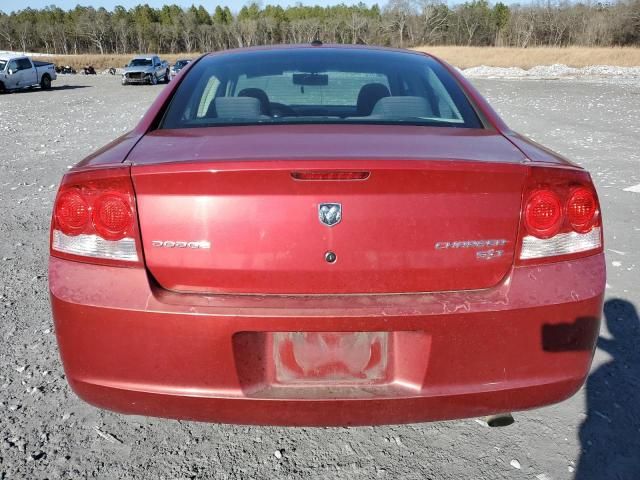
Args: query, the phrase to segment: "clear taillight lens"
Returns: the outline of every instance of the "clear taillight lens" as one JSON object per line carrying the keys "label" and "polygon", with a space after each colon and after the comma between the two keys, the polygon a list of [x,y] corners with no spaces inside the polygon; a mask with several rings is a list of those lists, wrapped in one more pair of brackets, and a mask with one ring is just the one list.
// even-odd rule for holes
{"label": "clear taillight lens", "polygon": [[51,255],[60,257],[106,264],[132,266],[140,264],[141,254],[134,193],[128,166],[108,169],[69,173],[65,176],[58,193],[54,207],[51,237]]}
{"label": "clear taillight lens", "polygon": [[595,227],[587,233],[570,232],[560,233],[550,238],[542,239],[532,236],[526,236],[523,238],[520,258],[524,260],[574,254],[595,250],[601,248],[601,231],[600,227]]}
{"label": "clear taillight lens", "polygon": [[138,262],[138,255],[136,245],[136,241],[132,238],[125,238],[115,241],[106,240],[97,235],[83,234],[72,236],[67,235],[55,229],[52,233],[52,249],[62,253],[66,253],[85,257],[106,259],[119,261],[134,262]]}

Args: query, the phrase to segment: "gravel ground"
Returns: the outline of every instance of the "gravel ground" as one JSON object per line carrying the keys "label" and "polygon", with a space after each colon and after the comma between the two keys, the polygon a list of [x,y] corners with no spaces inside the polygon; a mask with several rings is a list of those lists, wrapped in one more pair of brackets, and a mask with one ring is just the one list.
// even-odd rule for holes
{"label": "gravel ground", "polygon": [[640,67],[621,67],[606,65],[595,65],[579,68],[575,68],[562,64],[554,64],[552,65],[539,65],[527,70],[517,67],[506,67],[480,66],[468,68],[463,70],[464,75],[471,78],[505,78],[556,79],[573,79],[583,77],[600,77],[601,80],[613,77],[624,78],[631,78],[640,81]]}
{"label": "gravel ground", "polygon": [[370,428],[273,428],[215,425],[119,415],[93,408],[77,399],[66,384],[57,351],[47,295],[47,259],[50,212],[57,184],[69,166],[134,125],[162,87],[120,87],[118,77],[62,76],[50,92],[35,90],[0,97],[0,310],[0,480],[19,478],[298,478],[533,479],[638,479],[640,474],[640,328],[635,306],[640,303],[638,268],[640,263],[640,82],[636,80],[560,80],[556,81],[479,79],[474,81],[511,126],[573,159],[592,172],[603,202],[609,278],[601,339],[588,385],[570,400],[548,408],[515,414],[515,425],[493,430],[472,419],[438,423]]}

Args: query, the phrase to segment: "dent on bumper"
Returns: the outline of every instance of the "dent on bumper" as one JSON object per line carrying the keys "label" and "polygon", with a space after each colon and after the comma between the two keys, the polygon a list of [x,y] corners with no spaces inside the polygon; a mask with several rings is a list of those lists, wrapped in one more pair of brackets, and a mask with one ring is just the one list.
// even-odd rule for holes
{"label": "dent on bumper", "polygon": [[[69,382],[79,396],[92,404],[121,412],[229,423],[297,425],[345,425],[413,422],[474,416],[532,408],[563,400],[579,389],[588,373],[599,328],[605,274],[602,254],[584,259],[536,267],[518,267],[497,287],[482,291],[427,294],[327,296],[263,296],[175,294],[155,287],[144,270],[89,265],[52,258],[50,264],[51,300],[60,350]],[[337,343],[344,332],[379,332],[366,338],[385,338],[386,362],[370,377],[344,374],[337,380],[315,373],[305,380],[305,371],[296,379],[281,372],[283,358],[274,346],[281,337],[301,338],[298,332],[328,332]],[[332,354],[341,360],[339,349]]]}

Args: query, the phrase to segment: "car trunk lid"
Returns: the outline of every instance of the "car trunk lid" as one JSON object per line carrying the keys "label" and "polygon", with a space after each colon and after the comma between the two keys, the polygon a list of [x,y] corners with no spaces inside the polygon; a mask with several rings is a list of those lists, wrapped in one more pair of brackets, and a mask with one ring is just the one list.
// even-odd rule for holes
{"label": "car trunk lid", "polygon": [[498,284],[512,266],[520,213],[521,191],[526,171],[521,154],[503,137],[489,133],[452,132],[448,129],[400,128],[397,134],[381,128],[377,137],[368,126],[366,138],[356,129],[345,135],[344,130],[302,128],[283,136],[276,129],[275,138],[262,136],[272,127],[246,127],[240,136],[237,129],[219,128],[180,132],[158,131],[142,139],[130,156],[146,265],[150,273],[164,288],[187,292],[275,294],[323,294],[392,293],[482,289]]}

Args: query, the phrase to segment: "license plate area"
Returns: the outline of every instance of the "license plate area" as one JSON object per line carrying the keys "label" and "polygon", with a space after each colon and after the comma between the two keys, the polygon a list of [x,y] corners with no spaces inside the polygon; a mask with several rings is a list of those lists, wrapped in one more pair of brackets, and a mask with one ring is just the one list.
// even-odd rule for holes
{"label": "license plate area", "polygon": [[389,334],[385,332],[284,332],[272,334],[275,384],[330,384],[334,385],[355,384],[374,384],[388,382],[388,354]]}
{"label": "license plate area", "polygon": [[373,331],[369,332],[238,332],[233,335],[233,349],[238,383],[244,396],[259,398],[353,398],[379,396],[383,397],[403,396],[419,391],[423,388],[431,351],[432,336],[423,331]]}

